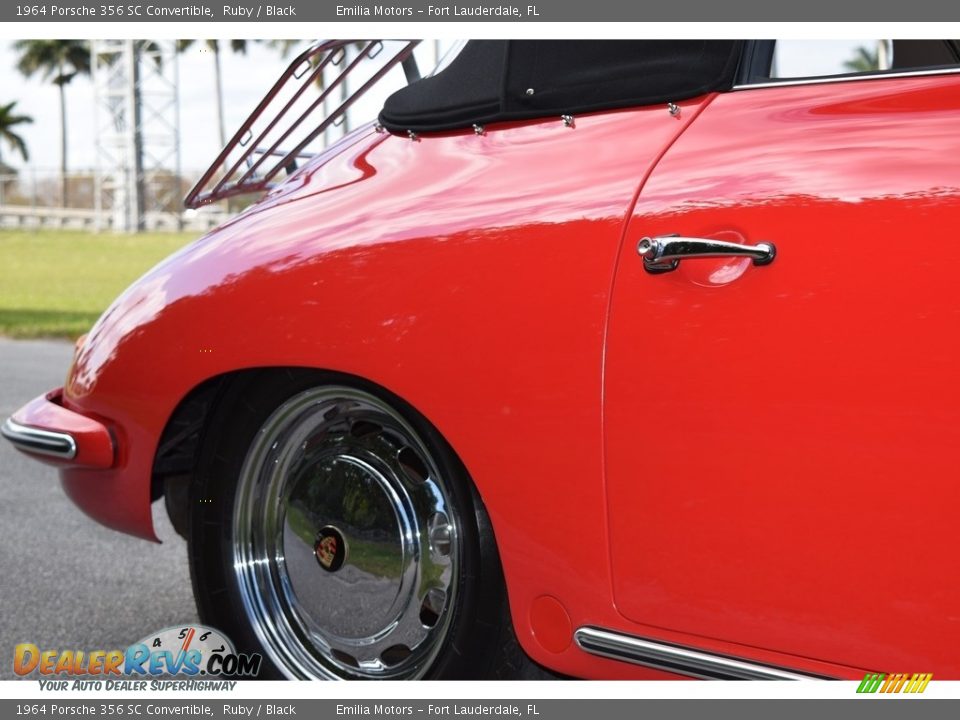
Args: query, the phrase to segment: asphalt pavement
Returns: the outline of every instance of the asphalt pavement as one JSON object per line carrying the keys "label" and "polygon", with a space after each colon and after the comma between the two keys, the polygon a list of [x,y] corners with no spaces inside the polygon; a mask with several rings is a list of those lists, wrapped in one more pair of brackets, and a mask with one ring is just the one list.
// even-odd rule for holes
{"label": "asphalt pavement", "polygon": [[[14,679],[13,652],[16,643],[31,642],[43,649],[107,650],[124,648],[156,630],[197,621],[190,583],[185,542],[174,533],[161,504],[153,509],[160,545],[108,530],[88,518],[65,497],[55,469],[28,459],[0,439],[0,679]],[[62,385],[72,353],[72,344],[61,341],[16,341],[0,338],[0,422],[24,403],[54,387]]]}

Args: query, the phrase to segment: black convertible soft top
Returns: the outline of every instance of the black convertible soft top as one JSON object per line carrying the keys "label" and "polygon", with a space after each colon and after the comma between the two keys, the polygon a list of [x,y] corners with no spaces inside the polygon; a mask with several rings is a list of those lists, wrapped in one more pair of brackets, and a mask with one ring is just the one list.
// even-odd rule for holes
{"label": "black convertible soft top", "polygon": [[533,118],[676,101],[714,91],[727,90],[732,86],[742,42],[721,40],[476,40],[468,42],[449,66],[436,75],[422,79],[390,95],[378,119],[387,130],[424,132],[447,130],[500,121]]}

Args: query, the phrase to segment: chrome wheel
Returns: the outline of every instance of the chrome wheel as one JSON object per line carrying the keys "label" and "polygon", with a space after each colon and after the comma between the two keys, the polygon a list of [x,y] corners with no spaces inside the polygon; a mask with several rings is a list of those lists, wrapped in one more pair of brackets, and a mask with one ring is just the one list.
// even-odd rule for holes
{"label": "chrome wheel", "polygon": [[450,489],[423,441],[401,415],[372,394],[345,385],[310,389],[287,400],[262,425],[247,453],[238,480],[232,520],[233,570],[247,618],[271,661],[289,678],[416,678],[425,674],[442,648],[455,606],[461,559],[457,514]]}

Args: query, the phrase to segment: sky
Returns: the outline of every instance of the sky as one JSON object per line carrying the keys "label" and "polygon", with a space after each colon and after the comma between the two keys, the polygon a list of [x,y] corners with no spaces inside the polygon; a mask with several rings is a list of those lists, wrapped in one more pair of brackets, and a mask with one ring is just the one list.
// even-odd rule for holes
{"label": "sky", "polygon": [[[220,149],[213,100],[215,89],[213,57],[202,42],[198,42],[178,57],[180,78],[181,168],[186,176],[196,176],[212,162]],[[15,69],[17,56],[11,40],[0,40],[0,104],[17,100],[17,111],[33,117],[34,124],[19,126],[18,132],[24,137],[31,155],[29,166],[41,174],[54,171],[59,167],[59,130],[58,95],[56,87],[37,76],[28,80]],[[228,41],[221,41],[221,53],[226,133],[230,137],[297,53],[310,44],[302,40],[285,60],[279,51],[250,41],[246,55],[227,52]],[[93,86],[89,77],[77,77],[67,88],[69,170],[92,170],[96,163],[95,145],[92,141],[94,122]],[[842,61],[851,57],[853,48],[866,42],[862,40],[818,40],[784,44],[777,64],[784,76],[838,72]],[[456,40],[424,41],[417,51],[421,69],[432,67],[438,50],[442,55]],[[353,125],[375,117],[385,92],[357,105],[350,120]],[[4,146],[3,161],[22,170],[25,163]]]}
{"label": "sky", "polygon": [[[213,161],[220,149],[214,106],[215,81],[213,58],[203,42],[198,42],[179,56],[181,166],[185,175],[197,175]],[[26,141],[31,156],[28,165],[41,174],[59,169],[59,106],[57,87],[37,75],[30,79],[23,77],[15,68],[17,57],[12,40],[0,40],[0,105],[17,100],[16,112],[33,117],[33,125],[19,125],[17,131]],[[310,45],[309,41],[301,41],[284,60],[279,51],[250,41],[246,55],[228,52],[229,41],[220,41],[226,134],[229,138],[277,79],[296,54]],[[68,166],[71,171],[92,170],[96,163],[96,150],[92,140],[94,125],[94,103],[93,86],[89,77],[77,77],[67,86],[68,140]],[[358,103],[351,119],[354,125],[376,116],[381,103]],[[434,41],[425,41],[417,50],[421,71],[433,66],[436,49]],[[22,170],[26,164],[5,145],[2,149],[4,162]],[[454,44],[453,40],[440,41],[440,52]]]}

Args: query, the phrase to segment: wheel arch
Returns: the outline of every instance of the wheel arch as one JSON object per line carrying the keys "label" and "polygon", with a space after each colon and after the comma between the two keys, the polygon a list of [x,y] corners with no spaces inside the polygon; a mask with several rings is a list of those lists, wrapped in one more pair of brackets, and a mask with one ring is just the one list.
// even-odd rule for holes
{"label": "wheel arch", "polygon": [[[273,365],[233,370],[213,375],[198,382],[179,400],[165,423],[154,454],[151,475],[151,501],[164,500],[168,515],[176,531],[185,538],[188,489],[198,469],[201,450],[209,435],[219,403],[231,402],[246,383],[268,374],[291,373],[311,373],[334,381],[338,380],[363,387],[391,403],[399,403],[404,410],[415,414],[427,424],[465,472],[485,509],[487,501],[481,488],[461,455],[447,436],[417,405],[389,388],[358,375],[322,367]],[[490,529],[496,538],[495,528]]]}

